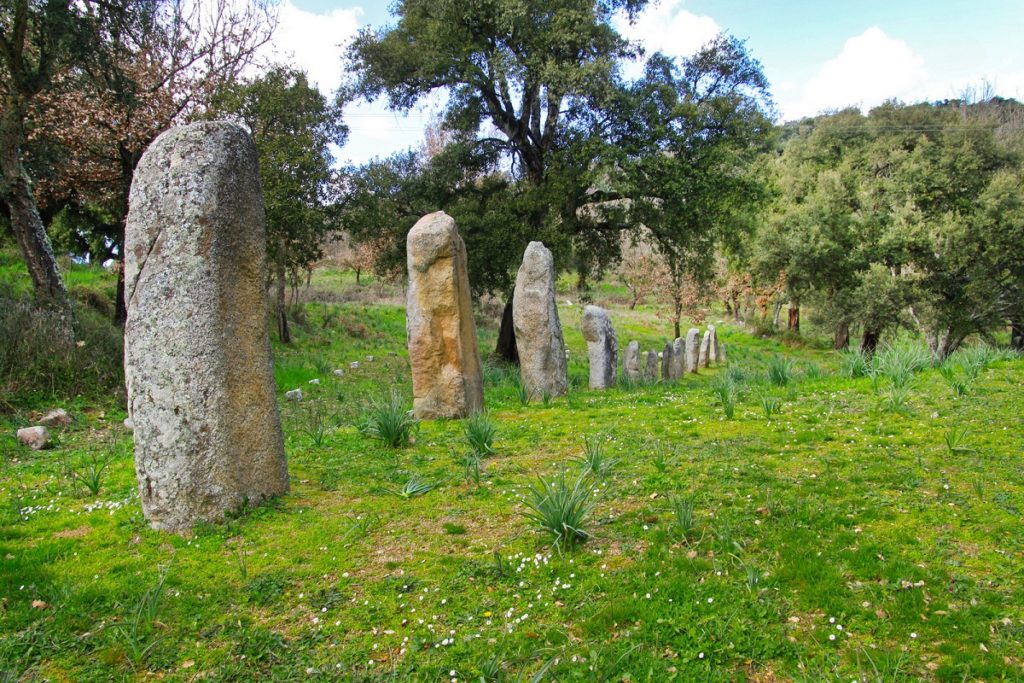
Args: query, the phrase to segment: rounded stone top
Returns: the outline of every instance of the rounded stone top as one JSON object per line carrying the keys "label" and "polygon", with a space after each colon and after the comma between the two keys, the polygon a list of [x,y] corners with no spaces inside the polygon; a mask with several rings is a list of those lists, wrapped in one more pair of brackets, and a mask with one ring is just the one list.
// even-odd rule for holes
{"label": "rounded stone top", "polygon": [[407,236],[407,255],[408,267],[420,271],[425,270],[441,258],[450,257],[455,253],[457,241],[460,239],[454,219],[443,211],[438,211],[422,217],[410,230]]}

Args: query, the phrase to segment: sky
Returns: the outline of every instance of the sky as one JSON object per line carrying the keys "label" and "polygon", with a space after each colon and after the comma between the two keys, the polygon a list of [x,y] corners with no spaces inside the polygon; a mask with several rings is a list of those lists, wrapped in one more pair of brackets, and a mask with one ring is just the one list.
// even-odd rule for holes
{"label": "sky", "polygon": [[[987,81],[999,95],[1024,100],[1024,0],[661,0],[648,7],[633,25],[619,17],[614,24],[621,33],[648,50],[685,58],[722,30],[745,41],[749,52],[760,61],[769,80],[780,122],[852,105],[866,110],[889,99],[911,102],[952,98]],[[331,96],[345,77],[342,54],[347,43],[362,26],[379,27],[394,21],[388,12],[392,0],[282,0],[279,7],[279,25],[267,55],[303,69],[324,93]],[[340,162],[360,163],[420,144],[424,126],[444,103],[439,96],[406,114],[389,112],[384,100],[348,104],[343,118],[350,129],[349,141],[336,154]]]}

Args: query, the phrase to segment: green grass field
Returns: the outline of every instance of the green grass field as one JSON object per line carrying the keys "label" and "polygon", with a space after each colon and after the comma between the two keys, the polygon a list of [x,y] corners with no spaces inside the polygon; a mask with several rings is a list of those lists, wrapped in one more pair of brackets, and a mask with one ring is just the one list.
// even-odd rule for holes
{"label": "green grass field", "polygon": [[[289,495],[183,537],[148,530],[140,512],[123,405],[114,396],[63,401],[77,421],[57,436],[57,448],[35,453],[14,444],[13,431],[57,404],[48,397],[15,403],[0,419],[0,681],[206,680],[513,681],[1024,681],[1024,360],[975,350],[958,355],[945,370],[903,366],[896,351],[874,376],[850,377],[850,360],[809,346],[790,348],[725,322],[718,329],[729,350],[729,366],[704,370],[680,383],[626,386],[602,392],[589,391],[579,306],[559,306],[570,357],[570,394],[523,405],[513,371],[487,363],[486,400],[496,431],[494,450],[471,469],[463,421],[423,422],[413,430],[412,444],[395,450],[359,430],[369,404],[395,393],[412,405],[402,308],[358,303],[305,304],[290,348],[275,347],[275,365],[292,485]],[[575,548],[556,547],[525,515],[532,487],[563,474],[570,485],[581,475],[595,505],[582,526],[589,537]],[[622,349],[631,338],[660,351],[671,329],[648,310],[611,309]],[[585,439],[601,445],[605,465],[584,475]],[[284,401],[283,393],[301,386],[307,398],[299,404]],[[355,286],[332,273],[314,287]],[[494,328],[480,326],[483,351],[493,347]],[[110,284],[83,277],[90,288]]]}

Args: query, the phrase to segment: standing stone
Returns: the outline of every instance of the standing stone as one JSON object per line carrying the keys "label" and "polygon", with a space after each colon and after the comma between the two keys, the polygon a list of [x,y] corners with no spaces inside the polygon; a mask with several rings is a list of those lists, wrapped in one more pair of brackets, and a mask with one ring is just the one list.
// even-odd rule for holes
{"label": "standing stone", "polygon": [[594,389],[602,389],[614,386],[616,382],[617,366],[617,337],[606,310],[593,305],[586,305],[582,320],[582,334],[588,345],[589,371],[589,388]]}
{"label": "standing stone", "polygon": [[708,354],[708,359],[710,364],[717,364],[718,360],[718,356],[719,344],[717,336],[717,331],[714,325],[708,324],[708,333],[710,336],[710,340]]}
{"label": "standing stone", "polygon": [[673,347],[672,343],[666,342],[661,358],[662,362],[662,379],[666,381],[671,380],[671,368],[673,356]]}
{"label": "standing stone", "polygon": [[690,328],[687,333],[685,344],[685,368],[687,373],[694,373],[698,372],[699,360],[700,332],[698,328]]}
{"label": "standing stone", "polygon": [[677,381],[681,379],[684,371],[684,363],[685,349],[683,340],[677,337],[672,344],[672,357],[670,371],[670,380]]}
{"label": "standing stone", "polygon": [[698,366],[702,368],[707,368],[709,364],[709,354],[711,339],[711,333],[709,329],[703,336],[699,349]]}
{"label": "standing stone", "polygon": [[513,298],[513,322],[520,361],[522,381],[529,397],[533,399],[549,396],[563,395],[567,389],[567,372],[563,337],[555,300],[555,273],[552,253],[540,242],[535,241],[529,243],[517,275]]}
{"label": "standing stone", "polygon": [[144,516],[155,529],[182,531],[201,521],[215,521],[244,505],[287,492],[289,484],[267,330],[264,212],[255,146],[240,126],[224,122],[203,122],[167,130],[152,143],[137,166],[131,188],[125,238],[125,297],[128,308],[125,330],[125,370],[129,409],[134,424],[135,462]]}
{"label": "standing stone", "polygon": [[641,376],[640,356],[639,343],[634,340],[629,342],[623,360],[623,370],[626,377],[630,380],[635,382],[640,380]]}
{"label": "standing stone", "polygon": [[658,352],[651,350],[649,350],[646,355],[646,362],[643,371],[643,379],[648,382],[652,383],[656,381],[658,376]]}
{"label": "standing stone", "polygon": [[464,417],[483,410],[483,385],[479,349],[470,299],[466,250],[453,219],[443,212],[435,212],[420,219],[409,232],[407,239],[408,292],[407,301],[407,335],[413,387],[413,412],[417,417],[426,419]]}

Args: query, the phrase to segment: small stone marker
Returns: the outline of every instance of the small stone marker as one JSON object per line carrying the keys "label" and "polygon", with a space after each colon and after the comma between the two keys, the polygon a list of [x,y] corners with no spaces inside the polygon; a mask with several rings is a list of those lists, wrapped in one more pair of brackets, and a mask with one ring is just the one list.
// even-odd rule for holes
{"label": "small stone marker", "polygon": [[709,353],[711,338],[711,334],[709,329],[703,336],[699,349],[698,362],[698,366],[702,368],[707,368],[709,364]]}
{"label": "small stone marker", "polygon": [[671,369],[673,354],[673,343],[667,342],[661,355],[662,367],[661,365],[662,379],[666,381],[671,380]]}
{"label": "small stone marker", "polygon": [[682,339],[676,338],[673,343],[672,348],[670,374],[670,380],[677,381],[681,379],[685,368],[685,347]]}
{"label": "small stone marker", "polygon": [[407,337],[413,388],[413,412],[416,417],[425,419],[465,417],[484,408],[482,373],[475,324],[471,306],[465,245],[458,232],[454,219],[440,211],[424,216],[414,225],[407,237],[407,263],[409,283],[407,298]]}
{"label": "small stone marker", "polygon": [[16,434],[18,441],[27,446],[33,450],[41,450],[46,448],[49,444],[50,437],[48,429],[44,426],[34,426],[22,428],[17,430]]}
{"label": "small stone marker", "polygon": [[68,426],[72,424],[73,420],[64,409],[59,408],[50,411],[39,420],[39,424],[46,427]]}
{"label": "small stone marker", "polygon": [[540,242],[535,241],[530,243],[525,251],[523,261],[517,275],[513,299],[513,323],[519,356],[522,380],[530,399],[566,394],[567,388],[567,372],[564,342],[555,300],[555,273],[552,253]]}
{"label": "small stone marker", "polygon": [[351,362],[350,363],[350,370],[354,370],[359,369],[360,365],[359,361],[353,361]]}
{"label": "small stone marker", "polygon": [[201,521],[215,521],[244,505],[286,492],[289,485],[267,328],[264,209],[255,146],[245,129],[227,122],[201,122],[165,131],[150,145],[137,166],[131,187],[125,234],[125,298],[129,309],[125,329],[125,370],[129,407],[134,424],[135,460],[143,512],[151,527],[181,532]]}
{"label": "small stone marker", "polygon": [[627,346],[623,361],[623,370],[626,377],[633,382],[641,380],[640,351],[638,341],[632,340]]}
{"label": "small stone marker", "polygon": [[333,371],[333,375],[337,377],[341,377],[345,374],[344,370],[339,368],[340,369],[336,369]]}
{"label": "small stone marker", "polygon": [[699,360],[700,332],[698,328],[690,328],[687,333],[685,343],[685,368],[687,373],[694,373],[698,372]]}
{"label": "small stone marker", "polygon": [[646,355],[646,361],[643,372],[643,379],[648,382],[654,383],[658,377],[658,352],[651,350],[649,350]]}
{"label": "small stone marker", "polygon": [[605,389],[615,385],[617,372],[617,337],[607,312],[602,308],[592,305],[587,305],[584,310],[581,327],[584,339],[587,341],[589,365],[589,388],[594,389]]}
{"label": "small stone marker", "polygon": [[298,388],[293,390],[287,391],[285,394],[285,399],[289,401],[301,402],[303,398],[303,394],[302,389]]}
{"label": "small stone marker", "polygon": [[717,336],[717,331],[715,325],[709,324],[708,327],[708,333],[710,336],[710,341],[708,355],[709,364],[716,364],[718,361],[718,356],[719,344]]}

